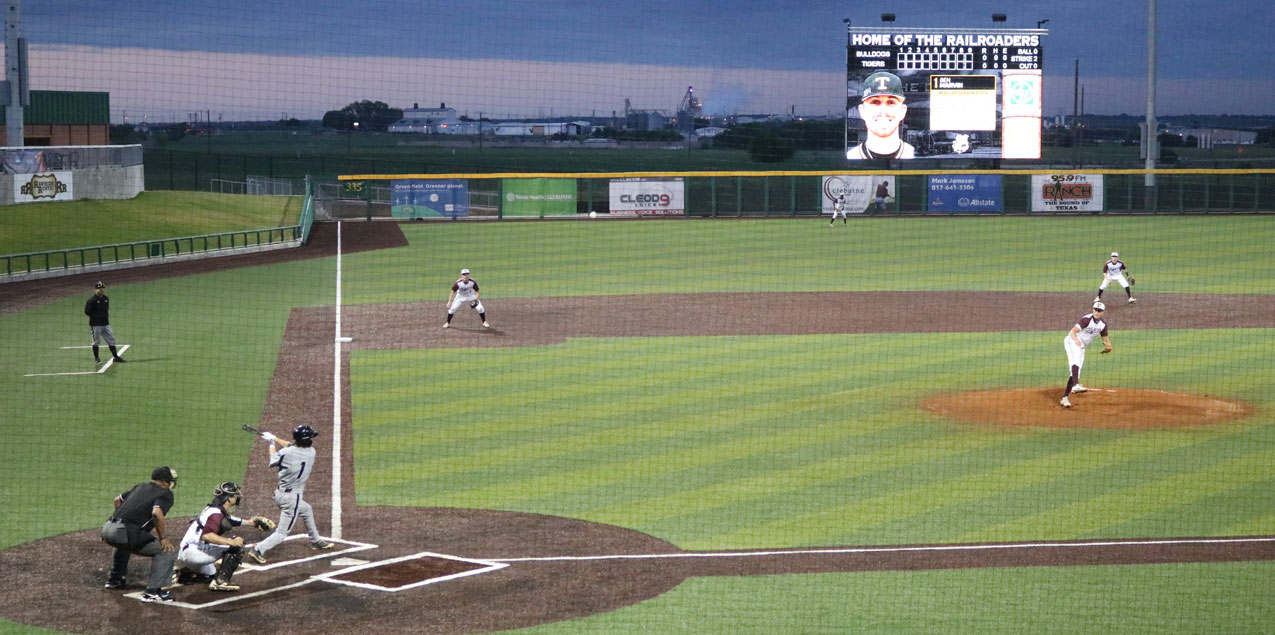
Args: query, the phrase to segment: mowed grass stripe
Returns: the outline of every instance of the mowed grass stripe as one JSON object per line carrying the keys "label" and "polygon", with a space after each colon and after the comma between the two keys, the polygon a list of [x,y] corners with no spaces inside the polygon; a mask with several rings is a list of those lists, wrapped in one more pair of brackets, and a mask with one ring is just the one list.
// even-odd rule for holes
{"label": "mowed grass stripe", "polygon": [[[1124,439],[1095,446],[1084,446],[1061,453],[1053,453],[1026,461],[1018,461],[992,469],[929,482],[923,485],[904,489],[892,489],[863,498],[760,525],[744,527],[715,537],[716,541],[725,544],[735,542],[746,543],[763,539],[770,534],[790,534],[800,527],[802,535],[809,536],[811,528],[824,528],[823,534],[810,537],[818,544],[827,544],[840,537],[868,527],[983,498],[1006,490],[1056,479],[1104,466],[1115,465],[1160,449]],[[1177,440],[1171,447],[1190,444],[1190,439]],[[926,474],[941,475],[942,471],[927,471]]]}
{"label": "mowed grass stripe", "polygon": [[[634,357],[604,356],[601,361],[615,377],[598,376],[591,372],[593,357],[588,365],[578,363],[586,356],[577,349],[572,357],[575,363],[565,365],[571,370],[559,370],[562,366],[534,367],[548,377],[564,379],[559,383],[548,383],[523,392],[485,389],[484,393],[495,393],[500,403],[475,399],[463,400],[463,409],[448,408],[448,404],[411,404],[385,410],[383,402],[373,409],[370,403],[362,406],[360,421],[371,427],[420,414],[418,408],[425,407],[431,419],[440,419],[431,428],[440,443],[450,443],[460,438],[484,436],[483,431],[471,425],[472,417],[490,413],[519,412],[534,404],[537,410],[571,410],[577,418],[614,416],[614,403],[638,386],[645,394],[644,399],[654,402],[667,397],[669,403],[677,403],[678,390],[662,398],[658,391],[682,385],[681,391],[701,391],[714,388],[747,388],[751,383],[745,373],[758,372],[774,365],[768,356],[757,354],[765,349],[724,342],[715,355],[723,360],[697,358],[696,362],[688,362],[685,351],[675,348],[655,359],[643,355],[640,351]],[[476,367],[470,375],[471,386],[475,378],[485,386],[504,386],[502,373],[488,374],[483,367]],[[505,418],[500,421],[499,434],[505,434],[519,426],[518,420]],[[688,376],[680,370],[695,370],[696,383],[688,384]],[[500,360],[492,360],[499,369],[505,367]],[[506,404],[513,408],[496,408]],[[577,381],[565,381],[575,376]]]}
{"label": "mowed grass stripe", "polygon": [[1170,509],[1211,494],[1245,486],[1269,474],[1269,468],[1275,461],[1275,451],[1269,449],[1217,463],[1200,469],[1173,473],[1166,477],[1048,510],[993,527],[982,533],[982,540],[1002,540],[1006,536],[1018,536],[1029,530],[1053,538],[1102,537],[1107,529],[1165,509]]}
{"label": "mowed grass stripe", "polygon": [[[802,428],[798,430],[785,429],[767,434],[745,436],[707,446],[682,447],[670,444],[665,452],[610,462],[595,462],[586,468],[555,471],[532,478],[492,484],[475,488],[450,491],[435,504],[446,506],[480,506],[485,502],[505,508],[523,501],[588,489],[595,489],[657,474],[704,469],[712,465],[795,448],[806,448],[844,438],[880,432],[880,428],[868,428],[837,421]],[[789,401],[781,417],[797,416],[807,411],[827,408],[833,397],[827,395],[822,399],[801,398]],[[745,425],[767,429],[765,420],[752,420]],[[626,457],[625,453],[615,453],[616,457]]]}
{"label": "mowed grass stripe", "polygon": [[[690,387],[675,394],[678,400],[665,395],[645,396],[615,403],[590,406],[586,405],[572,411],[569,415],[578,420],[587,420],[594,417],[613,418],[625,411],[646,413],[650,408],[664,408],[674,413],[687,407],[683,404],[700,400],[708,400],[715,404],[738,403],[738,399],[763,402],[749,408],[748,412],[765,412],[776,396],[789,394],[796,390],[804,390],[808,394],[817,396],[824,391],[822,387],[827,379],[827,371],[817,367],[804,373],[781,373],[777,378],[765,381],[766,390],[755,390],[752,385],[744,384],[736,385],[744,390],[743,395],[723,394],[717,386],[701,387]],[[561,444],[563,452],[595,447],[594,443],[602,441],[606,433],[590,429],[583,434],[556,440],[548,443]],[[502,465],[509,460],[510,447],[501,447],[483,450],[470,456],[473,462],[471,468],[489,466],[491,461],[497,461]],[[400,471],[402,462],[411,460],[415,447],[404,448],[397,445],[383,450],[393,454],[388,470]],[[629,443],[635,440],[643,440],[639,430],[630,425],[617,433],[616,443]],[[959,349],[965,357],[972,358],[993,355],[988,350],[975,347],[963,347]],[[512,445],[515,440],[508,438],[509,426],[502,425],[493,434],[499,433],[501,439]],[[415,464],[418,469],[427,474],[438,474],[434,464]],[[532,429],[540,433],[535,423],[543,419],[538,413],[530,416]],[[839,355],[837,349],[830,347],[819,347],[827,355]],[[719,410],[718,416],[741,412],[737,409]],[[916,355],[915,360],[933,360],[933,355]],[[544,458],[539,453],[530,453],[523,455],[528,458]],[[466,457],[453,457],[445,460],[464,461]],[[952,362],[953,358],[941,360],[942,366]],[[617,404],[622,405],[623,411],[616,413]],[[665,426],[665,421],[647,425]],[[960,371],[952,369],[953,376],[959,376]],[[903,383],[912,382],[913,378],[907,377]],[[495,452],[485,457],[480,455],[488,452]],[[369,469],[364,462],[364,470]],[[930,374],[931,379],[936,375]]]}

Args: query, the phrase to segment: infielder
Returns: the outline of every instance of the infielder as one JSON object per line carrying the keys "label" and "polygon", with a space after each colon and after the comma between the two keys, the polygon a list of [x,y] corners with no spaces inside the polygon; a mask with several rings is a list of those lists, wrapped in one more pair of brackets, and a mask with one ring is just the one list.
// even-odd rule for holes
{"label": "infielder", "polygon": [[1106,306],[1100,301],[1094,301],[1092,313],[1082,316],[1064,339],[1064,348],[1068,359],[1069,377],[1066,389],[1060,403],[1063,407],[1070,408],[1069,394],[1086,392],[1087,388],[1079,383],[1079,376],[1084,362],[1086,346],[1096,337],[1100,336],[1104,345],[1103,354],[1111,352],[1112,346],[1108,334],[1108,328],[1103,318]]}
{"label": "infielder", "polygon": [[456,310],[464,303],[468,302],[471,308],[477,311],[484,327],[491,328],[485,314],[485,308],[479,299],[480,295],[479,287],[475,280],[470,278],[470,270],[465,268],[461,270],[461,277],[452,286],[448,301],[448,307],[446,320],[442,328],[448,328]]}
{"label": "infielder", "polygon": [[224,482],[214,489],[212,501],[189,526],[180,545],[177,560],[176,581],[182,583],[208,583],[208,588],[213,591],[237,591],[240,587],[231,583],[231,578],[241,563],[243,556],[243,538],[225,536],[230,530],[248,522],[265,531],[274,530],[275,524],[268,519],[258,516],[245,520],[230,513],[241,503],[242,494],[238,485],[232,482]]}
{"label": "infielder", "polygon": [[[318,550],[332,549],[333,544],[322,539],[315,524],[312,506],[302,499],[305,485],[314,468],[316,454],[311,441],[320,434],[311,427],[303,424],[293,430],[294,444],[282,440],[267,432],[260,435],[269,442],[270,466],[279,470],[277,487],[272,498],[281,511],[280,519],[274,532],[247,553],[250,558],[260,564],[266,563],[265,554],[286,539],[298,517],[302,519],[309,535],[311,548]],[[283,445],[281,449],[276,449],[276,443]]]}
{"label": "infielder", "polygon": [[1099,302],[1105,289],[1114,281],[1120,284],[1124,289],[1128,297],[1127,302],[1131,304],[1137,301],[1131,294],[1132,276],[1125,277],[1128,272],[1127,266],[1119,258],[1119,253],[1113,251],[1109,261],[1105,262],[1103,268],[1103,279],[1099,287],[1097,296],[1094,301]]}
{"label": "infielder", "polygon": [[93,354],[96,362],[101,363],[99,352],[100,343],[104,340],[108,346],[114,361],[121,363],[127,362],[117,354],[116,341],[109,320],[109,299],[105,294],[104,290],[106,286],[104,282],[98,281],[95,286],[94,295],[85,303],[84,314],[89,317],[89,324],[91,333]]}
{"label": "infielder", "polygon": [[833,211],[832,218],[830,222],[830,228],[834,225],[836,217],[837,218],[839,214],[843,219],[843,224],[848,224],[847,213],[845,209],[846,203],[846,197],[843,191],[833,200]]}

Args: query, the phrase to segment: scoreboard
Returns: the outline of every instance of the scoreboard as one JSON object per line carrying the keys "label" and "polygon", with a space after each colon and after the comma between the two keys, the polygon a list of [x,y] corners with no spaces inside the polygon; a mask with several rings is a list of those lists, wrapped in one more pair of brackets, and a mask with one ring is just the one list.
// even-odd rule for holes
{"label": "scoreboard", "polygon": [[[847,98],[846,141],[847,158],[1040,158],[1043,63],[1042,39],[1048,32],[1041,29],[913,29],[890,27],[849,27],[847,34]],[[866,86],[868,78],[883,86],[898,86],[899,91]],[[888,130],[891,119],[898,119],[898,131]],[[881,109],[894,107],[896,118]]]}

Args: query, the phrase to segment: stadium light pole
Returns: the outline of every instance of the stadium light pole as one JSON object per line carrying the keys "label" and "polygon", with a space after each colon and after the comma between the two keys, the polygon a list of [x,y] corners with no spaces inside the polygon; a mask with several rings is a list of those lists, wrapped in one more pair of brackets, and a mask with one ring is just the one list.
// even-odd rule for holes
{"label": "stadium light pole", "polygon": [[[1148,0],[1147,27],[1147,85],[1146,108],[1146,146],[1147,150],[1144,165],[1145,169],[1150,170],[1155,168],[1158,154],[1158,133],[1155,112],[1156,72],[1156,0]],[[1156,179],[1153,173],[1147,172],[1144,177],[1144,186],[1147,190],[1146,194],[1153,198],[1155,194]],[[1152,198],[1153,208],[1155,202]]]}

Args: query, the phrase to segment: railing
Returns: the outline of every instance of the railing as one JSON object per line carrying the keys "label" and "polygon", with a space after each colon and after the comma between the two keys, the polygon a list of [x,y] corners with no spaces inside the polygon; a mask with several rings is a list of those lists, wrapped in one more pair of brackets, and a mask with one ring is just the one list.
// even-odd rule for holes
{"label": "railing", "polygon": [[144,263],[148,261],[169,259],[201,253],[274,245],[290,242],[303,242],[308,231],[308,223],[294,226],[250,230],[75,248],[5,255],[0,255],[0,275],[9,276],[55,272],[72,272],[79,269],[125,263]]}

